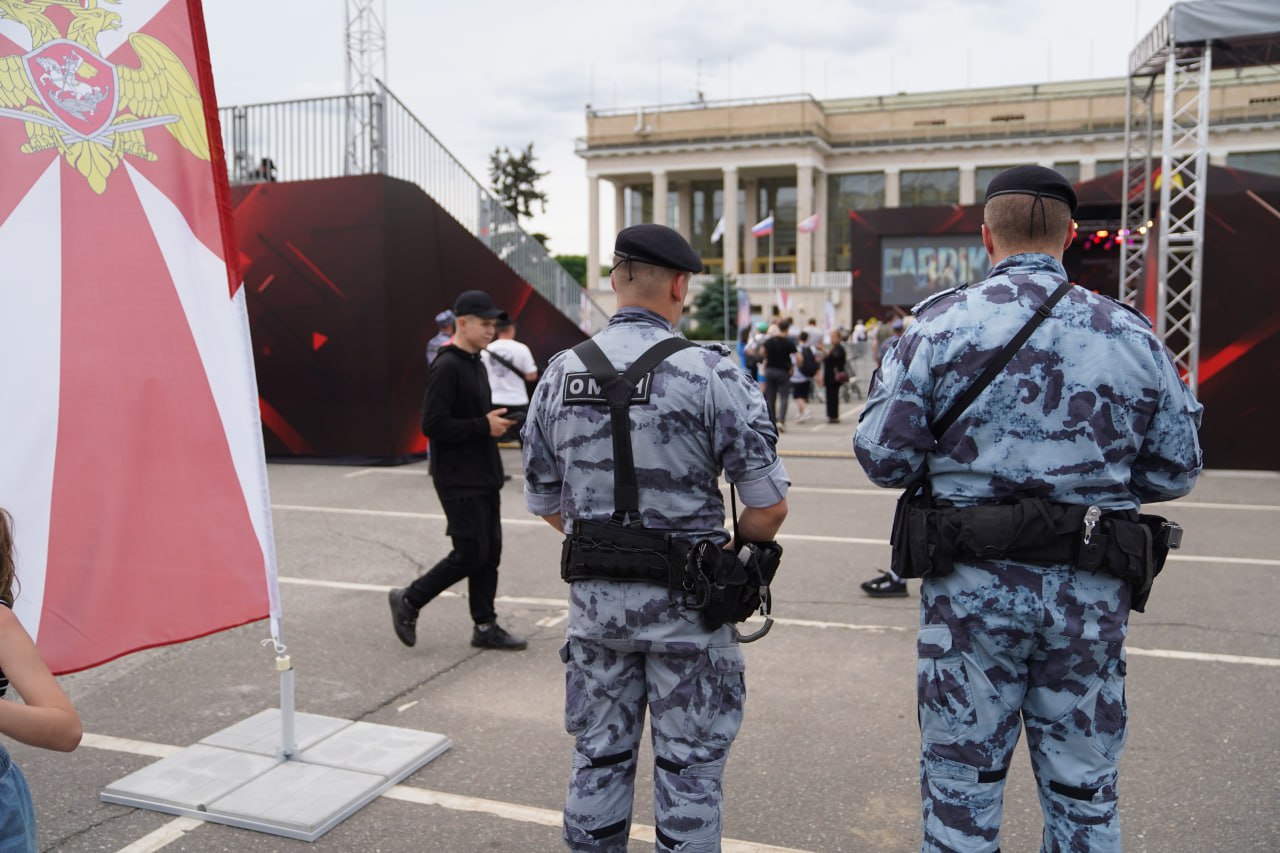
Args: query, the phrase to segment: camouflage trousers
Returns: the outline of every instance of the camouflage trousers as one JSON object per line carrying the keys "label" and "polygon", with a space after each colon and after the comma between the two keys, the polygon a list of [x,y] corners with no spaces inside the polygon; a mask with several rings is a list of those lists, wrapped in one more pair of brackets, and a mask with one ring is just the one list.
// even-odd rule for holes
{"label": "camouflage trousers", "polygon": [[649,585],[591,581],[572,584],[569,637],[560,654],[566,665],[565,727],[576,741],[564,813],[564,839],[570,850],[626,853],[639,749],[647,709],[650,718],[656,838],[655,850],[706,853],[720,850],[723,772],[728,753],[742,721],[745,696],[744,658],[729,625],[711,633],[702,627],[696,614],[668,600],[667,590]]}
{"label": "camouflage trousers", "polygon": [[917,652],[917,688],[921,738],[921,788],[923,807],[923,851],[998,851],[1004,782],[1021,730],[1024,726],[1044,819],[1042,850],[1102,853],[1121,850],[1117,803],[1117,765],[1126,739],[1125,660],[1129,591],[1122,582],[1109,576],[1060,567],[1040,567],[997,562],[958,565],[953,575],[923,581]]}

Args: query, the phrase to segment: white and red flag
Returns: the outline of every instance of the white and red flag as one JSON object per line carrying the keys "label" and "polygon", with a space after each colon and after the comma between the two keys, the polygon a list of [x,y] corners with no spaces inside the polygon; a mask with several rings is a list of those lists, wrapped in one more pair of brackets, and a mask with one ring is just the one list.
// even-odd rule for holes
{"label": "white and red flag", "polygon": [[0,502],[14,517],[19,586],[15,610],[57,674],[83,669],[144,648],[183,641],[272,615],[278,636],[278,602],[270,515],[250,341],[231,228],[228,189],[199,0],[0,0],[0,365],[0,396],[5,414],[0,431]]}

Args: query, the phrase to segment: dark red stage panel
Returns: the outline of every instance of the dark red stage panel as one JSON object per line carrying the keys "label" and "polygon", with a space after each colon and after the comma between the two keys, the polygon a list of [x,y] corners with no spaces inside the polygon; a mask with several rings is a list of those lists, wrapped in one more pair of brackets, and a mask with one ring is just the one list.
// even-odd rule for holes
{"label": "dark red stage panel", "polygon": [[419,427],[421,403],[426,380],[425,345],[436,329],[432,318],[465,289],[484,288],[519,321],[519,337],[529,345],[539,363],[584,338],[579,330],[414,184],[376,175],[316,181],[246,185],[232,188],[235,220],[248,301],[267,453],[274,457],[311,457],[354,462],[401,462],[425,450]]}
{"label": "dark red stage panel", "polygon": [[[1275,424],[1280,421],[1280,399],[1274,392],[1276,366],[1280,363],[1280,290],[1272,285],[1273,257],[1280,242],[1280,178],[1221,167],[1209,167],[1200,322],[1199,398],[1207,407],[1200,435],[1208,468],[1280,470],[1280,444],[1274,440]],[[922,208],[900,208],[848,213],[853,272],[851,318],[888,315],[896,309],[881,303],[882,237],[923,238],[977,233],[981,222],[981,205]],[[1113,297],[1118,291],[1119,255],[1114,238],[1090,241],[1086,232],[1065,252],[1064,265],[1075,283]],[[1077,186],[1080,205],[1076,218],[1085,221],[1120,223],[1122,182],[1119,172]],[[1155,315],[1156,297],[1153,263],[1136,301],[1149,317]]]}

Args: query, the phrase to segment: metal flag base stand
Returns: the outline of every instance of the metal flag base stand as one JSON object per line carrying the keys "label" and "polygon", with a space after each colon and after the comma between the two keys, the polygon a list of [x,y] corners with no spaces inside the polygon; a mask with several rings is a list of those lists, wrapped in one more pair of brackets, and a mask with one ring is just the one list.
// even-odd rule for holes
{"label": "metal flag base stand", "polygon": [[282,694],[281,710],[268,709],[216,733],[179,752],[131,774],[104,788],[100,798],[105,802],[189,817],[311,842],[452,747],[451,739],[441,734],[294,712],[293,669],[282,645],[277,645]]}
{"label": "metal flag base stand", "polygon": [[451,747],[450,739],[440,734],[308,714],[296,714],[299,753],[289,760],[279,754],[281,712],[270,708],[107,786],[100,796],[104,802],[154,810],[307,841],[313,841]]}

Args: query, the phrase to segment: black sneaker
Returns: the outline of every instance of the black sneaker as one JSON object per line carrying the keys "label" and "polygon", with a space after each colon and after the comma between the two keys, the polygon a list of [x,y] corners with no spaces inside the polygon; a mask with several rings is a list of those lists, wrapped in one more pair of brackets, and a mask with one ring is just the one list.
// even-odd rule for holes
{"label": "black sneaker", "polygon": [[407,590],[403,588],[392,588],[389,593],[389,602],[393,627],[396,635],[403,644],[412,648],[416,643],[416,624],[418,617],[418,612],[407,602],[406,597]]}
{"label": "black sneaker", "polygon": [[523,650],[527,648],[527,641],[512,636],[495,621],[486,625],[475,625],[471,642],[472,647],[505,650]]}
{"label": "black sneaker", "polygon": [[872,580],[861,583],[860,588],[868,595],[872,597],[906,597],[908,593],[906,580],[896,580],[887,572],[882,572],[880,576]]}

